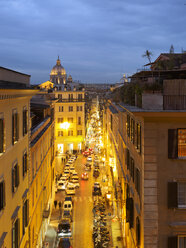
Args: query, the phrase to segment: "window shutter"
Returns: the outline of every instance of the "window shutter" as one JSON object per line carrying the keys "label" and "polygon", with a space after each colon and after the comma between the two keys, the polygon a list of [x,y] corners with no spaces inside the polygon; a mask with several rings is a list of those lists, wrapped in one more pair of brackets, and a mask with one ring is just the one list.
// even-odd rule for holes
{"label": "window shutter", "polygon": [[14,186],[15,182],[14,175],[14,168],[12,168],[12,191],[14,194]]}
{"label": "window shutter", "polygon": [[130,222],[129,223],[131,229],[133,227],[134,217],[134,209],[133,198],[127,198],[126,201],[126,222]]}
{"label": "window shutter", "polygon": [[26,227],[28,225],[29,219],[29,200],[27,198],[26,203],[27,201],[26,206],[27,206],[26,209],[27,209],[26,216]]}
{"label": "window shutter", "polygon": [[16,119],[15,117],[16,125],[16,141],[18,141],[19,137],[19,117],[17,112],[15,115]]}
{"label": "window shutter", "polygon": [[6,203],[5,192],[6,194],[5,189],[5,181],[3,181],[3,209],[5,207]]}
{"label": "window shutter", "polygon": [[178,200],[177,189],[178,185],[177,187],[177,182],[168,182],[168,208],[177,208],[178,204]]}
{"label": "window shutter", "polygon": [[168,158],[173,159],[178,157],[178,133],[177,129],[169,129],[168,132]]}
{"label": "window shutter", "polygon": [[178,240],[177,236],[171,236],[173,237],[168,237],[168,248],[177,248],[178,246]]}
{"label": "window shutter", "polygon": [[17,163],[17,188],[19,185],[19,181],[20,183],[19,176],[19,165]]}
{"label": "window shutter", "polygon": [[1,154],[4,150],[4,126],[3,119],[0,119],[0,152]]}
{"label": "window shutter", "polygon": [[16,115],[12,114],[12,145],[14,145],[15,137],[15,125],[14,127],[15,123],[15,116]]}

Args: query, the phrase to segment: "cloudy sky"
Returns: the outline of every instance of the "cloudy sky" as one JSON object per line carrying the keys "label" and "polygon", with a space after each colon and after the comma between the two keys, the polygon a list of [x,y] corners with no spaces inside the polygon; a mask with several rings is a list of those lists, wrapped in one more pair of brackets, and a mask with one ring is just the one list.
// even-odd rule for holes
{"label": "cloudy sky", "polygon": [[153,53],[152,61],[161,53],[168,52],[172,43],[176,52],[181,52],[182,49],[186,50],[186,11],[186,0],[73,0],[0,0],[0,66],[26,73],[31,75],[31,83],[36,84],[48,80],[50,71],[56,63],[57,56],[59,55],[62,63],[68,74],[72,75],[73,79],[79,80],[83,83],[113,83],[120,80],[123,73],[130,75],[135,72],[149,61],[141,56],[147,49]]}

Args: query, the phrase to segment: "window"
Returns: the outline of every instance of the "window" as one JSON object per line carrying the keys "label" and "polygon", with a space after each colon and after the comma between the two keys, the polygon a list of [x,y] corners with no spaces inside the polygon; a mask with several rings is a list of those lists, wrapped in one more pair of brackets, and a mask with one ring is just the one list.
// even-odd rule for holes
{"label": "window", "polygon": [[142,125],[138,124],[136,126],[136,149],[137,149],[140,154],[141,152],[141,126]]}
{"label": "window", "polygon": [[58,131],[58,136],[63,136],[63,131]]}
{"label": "window", "polygon": [[73,106],[69,106],[69,112],[73,112]]}
{"label": "window", "polygon": [[69,123],[73,123],[73,118],[71,117],[69,117],[68,120]]}
{"label": "window", "polygon": [[5,140],[4,135],[5,131],[4,120],[3,118],[0,118],[0,154],[4,152],[5,144]]}
{"label": "window", "polygon": [[113,118],[111,113],[110,118],[110,127],[112,131],[113,129]]}
{"label": "window", "polygon": [[73,136],[73,130],[68,130],[68,136]]}
{"label": "window", "polygon": [[136,190],[140,196],[140,172],[138,168],[136,168],[136,173],[135,182],[135,186]]}
{"label": "window", "polygon": [[68,96],[69,100],[73,100],[73,94],[68,94]]}
{"label": "window", "polygon": [[78,117],[78,125],[81,125],[81,117]]}
{"label": "window", "polygon": [[20,220],[17,218],[15,222],[13,223],[12,232],[12,248],[18,248],[19,246],[19,236],[20,230],[19,232],[20,228]]}
{"label": "window", "polygon": [[128,149],[126,149],[126,159],[127,169],[130,170],[130,153]]}
{"label": "window", "polygon": [[78,94],[78,100],[82,100],[82,94]]}
{"label": "window", "polygon": [[25,230],[26,226],[27,228],[29,216],[29,210],[28,212],[29,208],[28,199],[24,201],[22,211],[22,218],[23,232],[23,236],[25,232]]}
{"label": "window", "polygon": [[23,155],[23,177],[26,175],[27,171],[27,153],[26,151]]}
{"label": "window", "polygon": [[136,218],[136,241],[137,245],[140,245],[140,221],[138,215]]}
{"label": "window", "polygon": [[131,134],[130,138],[132,143],[134,144],[135,138],[135,122],[132,118],[131,120]]}
{"label": "window", "polygon": [[77,130],[77,135],[82,135],[82,130]]}
{"label": "window", "polygon": [[133,198],[127,198],[126,201],[126,222],[130,222],[129,223],[130,228],[132,228],[134,223],[133,224],[134,220],[134,202]]}
{"label": "window", "polygon": [[178,157],[182,158],[186,158],[186,129],[178,129]]}
{"label": "window", "polygon": [[63,123],[63,118],[61,117],[62,118],[58,118],[58,123]]}
{"label": "window", "polygon": [[127,136],[130,137],[130,117],[131,116],[127,115],[127,121],[126,125],[127,131]]}
{"label": "window", "polygon": [[4,180],[0,182],[0,212],[3,208],[4,210],[5,204],[5,181]]}
{"label": "window", "polygon": [[12,169],[12,191],[13,193],[16,192],[17,189],[19,185],[19,167],[18,163],[15,163]]}
{"label": "window", "polygon": [[27,134],[28,130],[27,131],[28,127],[27,129],[28,125],[28,118],[27,111],[26,107],[24,107],[23,112],[23,136]]}
{"label": "window", "polygon": [[185,248],[186,246],[186,237],[182,236],[183,237],[178,237],[178,248]]}
{"label": "window", "polygon": [[16,144],[19,138],[19,123],[18,114],[16,110],[14,110],[12,114],[12,143],[14,146],[15,142]]}
{"label": "window", "polygon": [[130,158],[130,174],[133,180],[134,183],[134,168],[135,170],[134,159],[132,158]]}
{"label": "window", "polygon": [[62,100],[62,94],[58,94],[58,99],[61,100]]}
{"label": "window", "polygon": [[82,106],[80,106],[80,111],[82,111]]}
{"label": "window", "polygon": [[79,111],[79,106],[77,106],[77,111]]}
{"label": "window", "polygon": [[186,182],[178,182],[178,208],[186,208]]}
{"label": "window", "polygon": [[59,106],[59,112],[63,112],[63,106]]}

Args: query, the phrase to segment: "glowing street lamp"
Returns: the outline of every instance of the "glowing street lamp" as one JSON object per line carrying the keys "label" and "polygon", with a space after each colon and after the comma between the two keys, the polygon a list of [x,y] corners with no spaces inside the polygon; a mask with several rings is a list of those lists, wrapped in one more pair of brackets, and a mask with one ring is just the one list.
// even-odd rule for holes
{"label": "glowing street lamp", "polygon": [[70,123],[66,122],[64,122],[60,124],[60,126],[62,129],[66,129],[67,131],[68,127],[69,129]]}

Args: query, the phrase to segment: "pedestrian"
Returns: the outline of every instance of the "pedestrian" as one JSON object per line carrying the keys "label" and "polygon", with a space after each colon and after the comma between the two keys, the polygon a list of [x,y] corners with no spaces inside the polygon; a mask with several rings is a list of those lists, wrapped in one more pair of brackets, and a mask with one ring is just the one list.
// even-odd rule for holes
{"label": "pedestrian", "polygon": [[59,208],[61,208],[61,201],[59,201],[59,202],[58,205],[59,203]]}
{"label": "pedestrian", "polygon": [[55,200],[54,202],[55,210],[57,205],[57,200]]}

